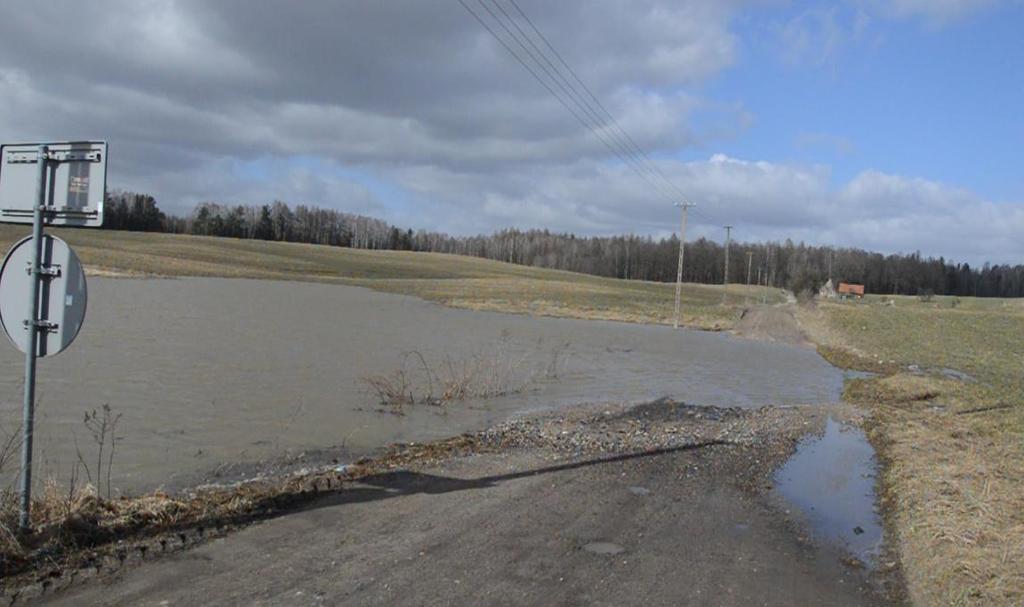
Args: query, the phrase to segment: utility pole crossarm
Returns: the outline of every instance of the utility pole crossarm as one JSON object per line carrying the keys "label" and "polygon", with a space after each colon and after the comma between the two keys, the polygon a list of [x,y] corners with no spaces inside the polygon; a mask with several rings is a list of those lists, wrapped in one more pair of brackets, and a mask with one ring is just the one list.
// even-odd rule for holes
{"label": "utility pole crossarm", "polygon": [[684,203],[675,203],[675,206],[681,208],[681,222],[679,242],[679,254],[677,266],[677,277],[675,295],[674,328],[678,330],[679,324],[682,275],[684,258],[685,240],[685,235],[687,223],[687,213],[688,209],[697,206],[693,203]]}

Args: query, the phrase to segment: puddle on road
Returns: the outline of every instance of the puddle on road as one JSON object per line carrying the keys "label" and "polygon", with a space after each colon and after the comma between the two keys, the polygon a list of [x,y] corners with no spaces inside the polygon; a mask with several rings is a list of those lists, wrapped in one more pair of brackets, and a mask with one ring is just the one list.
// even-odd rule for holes
{"label": "puddle on road", "polygon": [[828,418],[823,436],[808,437],[798,445],[796,453],[775,474],[776,490],[790,503],[801,510],[815,535],[827,541],[838,545],[871,567],[876,562],[882,541],[881,520],[875,508],[875,487],[877,463],[873,449],[860,429]]}
{"label": "puddle on road", "polygon": [[592,542],[583,546],[583,549],[594,554],[605,556],[620,554],[626,550],[620,545],[608,542]]}
{"label": "puddle on road", "polygon": [[854,379],[871,379],[879,376],[877,373],[866,371],[862,371],[850,369],[845,369],[847,370],[843,370],[843,376],[845,380]]}

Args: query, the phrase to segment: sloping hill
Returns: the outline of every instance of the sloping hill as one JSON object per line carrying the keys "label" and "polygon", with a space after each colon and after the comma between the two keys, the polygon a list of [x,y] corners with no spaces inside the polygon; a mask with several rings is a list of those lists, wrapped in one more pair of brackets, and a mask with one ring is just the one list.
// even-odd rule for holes
{"label": "sloping hill", "polygon": [[[389,292],[411,295],[457,307],[567,317],[661,323],[671,323],[674,307],[674,286],[669,284],[611,279],[569,272],[528,267],[472,257],[431,253],[359,250],[318,245],[182,235],[75,229],[52,229],[47,231],[71,243],[92,274],[139,276],[204,276],[333,282],[358,285]],[[754,288],[684,284],[682,323],[714,331],[731,327],[747,297],[759,298],[762,292]],[[7,248],[29,232],[28,226],[0,225],[0,246]],[[781,302],[781,296],[773,290],[771,300]]]}

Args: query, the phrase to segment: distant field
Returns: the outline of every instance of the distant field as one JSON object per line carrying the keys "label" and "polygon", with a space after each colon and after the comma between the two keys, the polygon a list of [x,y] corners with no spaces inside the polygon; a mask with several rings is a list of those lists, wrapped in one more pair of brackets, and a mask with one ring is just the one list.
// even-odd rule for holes
{"label": "distant field", "polygon": [[860,303],[873,303],[884,304],[891,301],[898,307],[922,310],[951,309],[983,311],[1017,311],[1024,312],[1024,299],[963,297],[940,295],[934,295],[926,301],[917,296],[899,295],[887,295],[867,294]]}
{"label": "distant field", "polygon": [[[93,273],[177,276],[211,276],[333,282],[363,286],[383,291],[411,295],[456,307],[553,316],[671,324],[674,307],[674,285],[668,284],[610,279],[568,272],[527,267],[471,257],[428,253],[360,250],[326,246],[221,238],[95,230],[52,229],[48,231],[70,243]],[[761,288],[736,285],[728,287],[686,284],[683,290],[682,323],[688,326],[714,330],[731,328],[748,296],[755,299],[762,296]],[[0,225],[0,246],[5,249],[30,231],[27,227]],[[769,300],[774,303],[785,300],[779,290],[770,290]]]}

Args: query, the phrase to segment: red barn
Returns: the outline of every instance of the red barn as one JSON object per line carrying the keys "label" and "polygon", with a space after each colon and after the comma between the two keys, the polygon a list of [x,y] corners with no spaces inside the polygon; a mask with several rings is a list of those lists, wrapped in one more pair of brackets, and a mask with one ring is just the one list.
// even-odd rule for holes
{"label": "red barn", "polygon": [[845,298],[852,296],[858,298],[862,298],[864,295],[864,285],[840,282],[837,291],[840,296]]}

